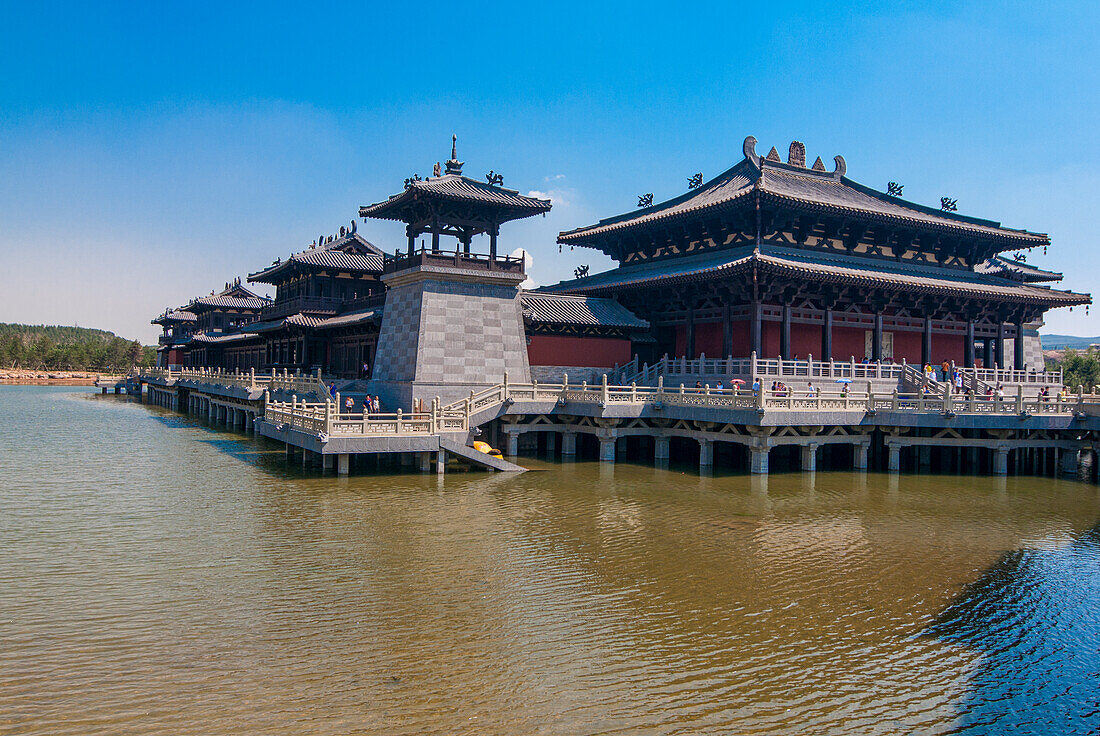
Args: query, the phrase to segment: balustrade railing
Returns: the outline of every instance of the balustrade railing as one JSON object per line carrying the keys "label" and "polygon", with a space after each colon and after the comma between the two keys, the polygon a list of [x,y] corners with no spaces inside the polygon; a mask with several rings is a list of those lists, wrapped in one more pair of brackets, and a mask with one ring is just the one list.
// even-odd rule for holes
{"label": "balustrade railing", "polygon": [[[756,376],[776,379],[791,378],[821,378],[861,380],[872,379],[899,379],[904,378],[907,362],[858,362],[853,358],[847,361],[827,360],[814,360],[812,355],[805,360],[757,358],[754,353],[750,358],[708,358],[704,355],[694,358],[664,356],[654,364],[640,363],[637,356],[612,372],[611,377],[623,384],[635,383],[653,384],[659,376],[673,377],[682,376],[697,379],[720,376],[750,378]],[[957,367],[952,363],[951,371],[959,370],[972,389],[984,389],[986,384],[1036,384],[1050,386],[1061,386],[1063,378],[1062,371],[1031,371],[1007,369],[982,369]],[[919,373],[919,367],[908,366]]]}

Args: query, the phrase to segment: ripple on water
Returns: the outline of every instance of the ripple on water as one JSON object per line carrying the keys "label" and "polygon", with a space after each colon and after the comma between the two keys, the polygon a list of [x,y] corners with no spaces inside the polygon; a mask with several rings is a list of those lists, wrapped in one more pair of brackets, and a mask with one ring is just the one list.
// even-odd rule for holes
{"label": "ripple on water", "polygon": [[319,477],[287,466],[278,445],[211,429],[191,418],[72,388],[0,387],[0,731],[25,734],[662,733],[1094,733],[1100,699],[1100,555],[1096,488],[1057,479],[887,476],[835,473],[710,477],[637,465],[532,463],[540,472],[505,475]]}

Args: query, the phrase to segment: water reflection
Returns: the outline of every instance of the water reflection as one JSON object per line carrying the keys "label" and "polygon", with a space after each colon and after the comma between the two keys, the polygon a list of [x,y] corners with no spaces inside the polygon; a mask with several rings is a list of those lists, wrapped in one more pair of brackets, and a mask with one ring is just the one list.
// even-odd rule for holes
{"label": "water reflection", "polygon": [[1095,734],[1100,726],[1100,523],[1063,546],[1009,551],[964,590],[923,634],[980,651],[983,656],[969,683],[969,693],[958,706],[961,714],[958,721],[959,733],[1068,734]]}

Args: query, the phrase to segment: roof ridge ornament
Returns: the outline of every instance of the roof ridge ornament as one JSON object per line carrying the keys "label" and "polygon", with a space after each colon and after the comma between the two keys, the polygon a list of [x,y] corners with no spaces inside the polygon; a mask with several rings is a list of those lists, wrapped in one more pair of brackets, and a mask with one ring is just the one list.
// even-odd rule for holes
{"label": "roof ridge ornament", "polygon": [[755,148],[757,140],[754,136],[750,135],[744,139],[743,146],[743,153],[745,158],[758,168],[760,167],[760,156],[756,153]]}
{"label": "roof ridge ornament", "polygon": [[802,168],[806,168],[806,156],[805,145],[799,141],[792,141],[789,148],[787,163],[790,165]]}
{"label": "roof ridge ornament", "polygon": [[818,156],[815,161],[811,169],[818,172],[825,173],[826,169],[820,156]]}
{"label": "roof ridge ornament", "polygon": [[463,163],[457,159],[457,134],[452,134],[452,147],[451,158],[446,163],[445,173],[448,174],[461,175],[462,171]]}

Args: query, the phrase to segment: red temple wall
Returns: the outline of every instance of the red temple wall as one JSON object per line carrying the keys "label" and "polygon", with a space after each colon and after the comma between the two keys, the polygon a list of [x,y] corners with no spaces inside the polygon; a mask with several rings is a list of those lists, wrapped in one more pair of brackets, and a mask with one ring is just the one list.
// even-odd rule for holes
{"label": "red temple wall", "polygon": [[745,358],[750,357],[752,348],[750,323],[746,320],[732,322],[732,356]]}
{"label": "red temple wall", "polygon": [[900,363],[903,359],[909,363],[919,364],[922,356],[922,350],[923,334],[920,332],[895,332],[893,339],[893,361]]}
{"label": "red temple wall", "polygon": [[960,366],[964,365],[966,340],[965,335],[937,334],[933,333],[932,338],[932,360],[941,364],[944,360],[953,361]]}
{"label": "red temple wall", "polygon": [[818,360],[822,354],[822,325],[791,323],[791,358],[805,360],[811,354]]}
{"label": "red temple wall", "polygon": [[845,361],[854,357],[857,361],[862,360],[865,354],[865,330],[861,328],[842,327],[834,324],[832,332],[832,359],[839,361]]}
{"label": "red temple wall", "polygon": [[631,344],[629,339],[551,335],[529,335],[528,354],[530,364],[540,366],[611,367],[616,364],[625,364],[631,360]]}
{"label": "red temple wall", "polygon": [[701,353],[713,358],[722,357],[723,331],[723,323],[719,322],[696,324],[696,334],[695,345],[696,355],[691,357],[698,357]]}

